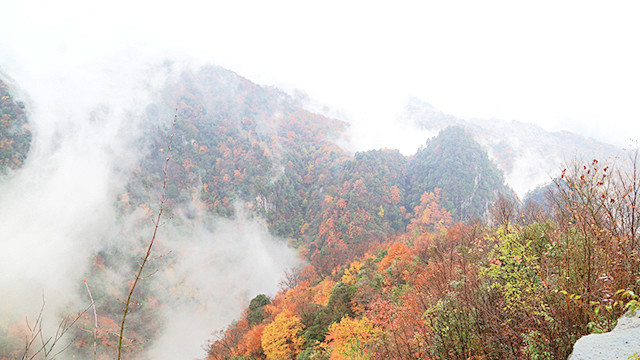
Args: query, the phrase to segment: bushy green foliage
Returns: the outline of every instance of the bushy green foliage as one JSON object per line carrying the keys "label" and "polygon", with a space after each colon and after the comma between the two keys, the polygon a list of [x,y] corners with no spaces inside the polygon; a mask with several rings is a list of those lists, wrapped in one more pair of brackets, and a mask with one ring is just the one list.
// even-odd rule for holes
{"label": "bushy green foliage", "polygon": [[307,347],[298,355],[297,360],[329,360],[330,356],[329,352],[323,349],[311,347]]}
{"label": "bushy green foliage", "polygon": [[499,243],[490,255],[490,263],[483,273],[491,280],[490,289],[499,291],[505,300],[505,307],[501,310],[512,312],[524,311],[529,312],[535,311],[544,314],[544,310],[538,297],[543,287],[542,282],[538,275],[538,260],[532,252],[532,241],[526,238],[519,233],[504,234],[499,231]]}
{"label": "bushy green foliage", "polygon": [[352,308],[352,300],[356,293],[357,289],[354,284],[346,284],[342,282],[339,282],[334,286],[327,308],[331,310],[329,311],[331,322],[337,322],[345,316],[354,316],[354,312]]}
{"label": "bushy green foliage", "polygon": [[255,325],[261,323],[264,319],[264,306],[271,303],[270,299],[264,294],[259,294],[250,301],[248,309],[247,318],[249,325]]}
{"label": "bushy green foliage", "polygon": [[523,350],[524,355],[526,355],[528,359],[535,360],[550,360],[554,359],[552,352],[551,352],[547,343],[540,331],[532,330],[523,336],[525,346]]}
{"label": "bushy green foliage", "polygon": [[433,333],[433,343],[431,347],[431,354],[439,358],[448,359],[464,359],[468,358],[468,354],[478,351],[481,343],[479,337],[480,335],[477,330],[479,325],[472,309],[458,299],[455,294],[451,294],[448,298],[440,300],[424,314],[425,321],[427,321]]}

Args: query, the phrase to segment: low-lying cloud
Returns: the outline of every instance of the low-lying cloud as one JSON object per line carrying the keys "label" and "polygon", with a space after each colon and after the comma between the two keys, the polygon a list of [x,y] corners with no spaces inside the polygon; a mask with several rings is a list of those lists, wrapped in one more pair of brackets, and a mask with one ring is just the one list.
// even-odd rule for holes
{"label": "low-lying cloud", "polygon": [[[15,61],[2,68],[5,79],[16,86],[15,97],[25,102],[33,135],[31,150],[23,167],[0,179],[0,298],[0,334],[27,317],[31,319],[37,315],[44,295],[47,330],[50,334],[63,309],[80,311],[90,304],[82,283],[91,269],[95,254],[118,247],[130,256],[141,256],[146,237],[140,229],[140,211],[123,216],[115,206],[139,160],[144,156],[143,121],[163,121],[172,119],[145,119],[144,110],[172,74],[178,73],[180,65],[169,67],[152,57],[115,56],[49,64],[30,61],[23,68]],[[161,227],[156,255],[167,253],[166,258],[156,264],[158,272],[149,280],[160,305],[156,315],[165,323],[159,338],[151,339],[149,355],[156,359],[195,358],[203,355],[202,346],[214,330],[222,328],[238,316],[249,299],[259,293],[275,294],[282,271],[296,264],[296,256],[283,240],[272,238],[264,223],[241,214],[232,220],[215,219],[203,214],[191,219],[180,215],[180,209],[172,209],[176,216]],[[125,289],[133,274],[114,269],[106,273],[104,282]],[[13,53],[11,58],[20,60],[29,53]]]}

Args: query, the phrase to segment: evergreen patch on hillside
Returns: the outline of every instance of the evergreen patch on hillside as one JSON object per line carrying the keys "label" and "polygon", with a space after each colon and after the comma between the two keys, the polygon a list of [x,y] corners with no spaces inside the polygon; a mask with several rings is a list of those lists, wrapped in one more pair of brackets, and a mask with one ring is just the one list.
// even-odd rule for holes
{"label": "evergreen patch on hillside", "polygon": [[23,104],[14,100],[14,99],[7,84],[0,80],[0,174],[4,174],[11,169],[16,169],[22,166],[27,156],[31,142],[31,134]]}
{"label": "evergreen patch on hillside", "polygon": [[482,218],[491,203],[495,201],[499,193],[511,195],[513,193],[505,186],[503,175],[489,159],[487,153],[478,143],[473,140],[472,136],[460,127],[450,126],[441,131],[438,136],[428,141],[426,146],[420,149],[409,164],[408,175],[408,186],[411,194],[408,199],[409,207],[416,206],[422,193],[432,191],[437,188],[443,190],[444,205],[452,214],[456,218],[460,220],[468,220],[472,218]]}

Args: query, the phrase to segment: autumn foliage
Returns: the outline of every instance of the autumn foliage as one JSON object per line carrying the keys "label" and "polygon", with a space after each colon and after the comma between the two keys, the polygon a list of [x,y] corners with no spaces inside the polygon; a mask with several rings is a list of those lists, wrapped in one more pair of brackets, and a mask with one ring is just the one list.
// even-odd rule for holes
{"label": "autumn foliage", "polygon": [[285,357],[297,352],[298,359],[520,359],[524,358],[547,359],[567,358],[577,338],[593,331],[607,331],[622,312],[624,301],[617,289],[634,289],[639,260],[635,252],[638,246],[636,201],[640,183],[636,167],[639,157],[632,152],[628,166],[604,166],[597,162],[563,171],[548,192],[546,204],[520,206],[507,197],[497,198],[493,226],[480,222],[454,223],[451,216],[440,204],[440,190],[423,194],[404,230],[386,243],[360,250],[355,259],[333,267],[331,271],[321,270],[297,287],[279,293],[273,301],[277,306],[271,310],[277,320],[288,319],[292,325],[281,333],[296,340],[288,341],[294,348]]}
{"label": "autumn foliage", "polygon": [[304,343],[304,339],[301,335],[302,329],[302,324],[299,317],[286,310],[277,315],[272,323],[266,326],[261,339],[261,345],[267,359],[272,360],[282,360],[295,359],[297,355],[301,350]]}
{"label": "autumn foliage", "polygon": [[[624,301],[617,289],[638,290],[640,209],[640,160],[637,150],[618,162],[574,161],[555,178],[540,201],[518,202],[481,146],[461,127],[445,128],[412,156],[385,149],[348,154],[335,143],[344,135],[346,123],[304,110],[293,98],[277,89],[259,86],[224,69],[208,67],[176,79],[148,109],[149,116],[161,118],[167,103],[176,104],[180,121],[176,126],[175,160],[169,166],[166,192],[168,210],[185,205],[192,213],[231,218],[242,208],[250,217],[264,219],[270,231],[298,250],[305,267],[286,272],[278,294],[256,294],[238,320],[214,334],[207,348],[208,359],[460,359],[559,359],[567,357],[579,336],[610,329],[623,310]],[[111,265],[126,262],[136,268],[136,258],[112,247],[95,255],[88,282],[107,284],[94,290],[100,310],[97,329],[89,316],[80,317],[71,351],[86,358],[94,338],[101,347],[113,347],[121,294],[118,286],[104,281]],[[166,124],[149,124],[145,129],[149,139],[137,168],[117,201],[119,216],[151,212],[151,189],[158,188],[165,155]],[[0,174],[21,166],[30,142],[30,133],[21,106],[12,99],[4,84],[0,83]],[[154,294],[155,286],[145,286],[131,310],[132,321],[127,330],[132,338],[154,337],[161,325],[153,310],[163,306]],[[0,324],[0,357],[16,357],[20,350],[8,340],[21,333],[15,324]],[[127,356],[134,359],[145,345],[131,342]]]}

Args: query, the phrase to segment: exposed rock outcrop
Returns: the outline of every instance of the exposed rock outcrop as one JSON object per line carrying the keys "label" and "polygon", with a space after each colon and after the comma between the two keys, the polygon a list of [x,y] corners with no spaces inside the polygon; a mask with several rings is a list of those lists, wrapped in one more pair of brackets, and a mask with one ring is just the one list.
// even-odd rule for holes
{"label": "exposed rock outcrop", "polygon": [[615,328],[609,333],[587,335],[579,339],[574,346],[574,349],[568,360],[601,360],[632,359],[640,359],[640,310],[633,313],[627,313],[619,319]]}

